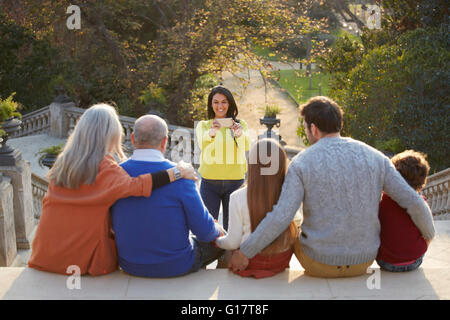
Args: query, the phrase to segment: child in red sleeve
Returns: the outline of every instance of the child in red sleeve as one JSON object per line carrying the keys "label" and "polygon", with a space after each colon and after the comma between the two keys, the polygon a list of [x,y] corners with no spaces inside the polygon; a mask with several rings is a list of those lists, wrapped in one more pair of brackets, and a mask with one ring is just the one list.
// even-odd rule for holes
{"label": "child in red sleeve", "polygon": [[[380,239],[380,246],[376,260],[381,269],[393,272],[403,272],[417,269],[421,264],[425,253],[428,247],[427,242],[408,214],[406,210],[393,201],[387,194],[383,193],[379,209],[379,217],[381,226]],[[419,193],[424,186],[430,169],[425,154],[412,150],[408,150],[394,156],[391,160],[393,164],[409,185]]]}

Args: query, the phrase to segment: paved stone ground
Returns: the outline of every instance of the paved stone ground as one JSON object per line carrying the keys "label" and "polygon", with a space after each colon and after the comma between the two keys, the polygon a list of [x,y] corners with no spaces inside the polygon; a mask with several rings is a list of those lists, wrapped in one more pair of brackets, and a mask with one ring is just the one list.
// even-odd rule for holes
{"label": "paved stone ground", "polygon": [[30,162],[31,168],[33,173],[43,177],[48,173],[49,169],[46,167],[41,167],[37,161],[39,157],[35,154],[43,149],[60,144],[61,143],[65,144],[66,140],[67,139],[63,139],[50,136],[47,134],[39,134],[41,135],[24,136],[26,137],[15,138],[8,140],[7,144],[13,148],[20,151],[22,155],[22,158]]}
{"label": "paved stone ground", "polygon": [[23,267],[15,268],[0,268],[0,299],[112,299],[209,300],[283,300],[312,299],[359,299],[364,300],[373,299],[394,300],[437,299],[450,299],[450,221],[436,221],[437,236],[432,242],[421,267],[415,271],[404,273],[392,273],[383,271],[374,263],[367,274],[359,277],[338,279],[323,279],[306,276],[294,256],[291,262],[291,268],[273,277],[258,280],[240,277],[225,269],[206,269],[190,275],[175,278],[153,279],[130,276],[119,271],[100,277],[83,276],[80,281],[81,289],[67,289],[68,276],[54,274]]}

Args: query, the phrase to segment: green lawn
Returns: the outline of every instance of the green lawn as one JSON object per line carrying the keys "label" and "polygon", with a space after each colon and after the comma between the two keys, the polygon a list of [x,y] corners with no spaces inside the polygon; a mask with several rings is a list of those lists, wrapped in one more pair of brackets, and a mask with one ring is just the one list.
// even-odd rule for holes
{"label": "green lawn", "polygon": [[[328,74],[323,74],[313,73],[312,78],[312,90],[309,89],[309,80],[304,73],[307,71],[303,70],[284,70],[272,72],[276,79],[280,72],[280,77],[278,81],[281,85],[284,88],[294,97],[299,104],[306,102],[309,98],[320,95],[328,95]],[[320,94],[319,87],[320,83],[322,88],[321,92]]]}
{"label": "green lawn", "polygon": [[[262,47],[255,45],[252,46],[252,51],[257,55],[269,61],[284,61],[287,57],[281,52],[276,52],[275,49],[264,47]],[[290,60],[291,59],[287,59],[289,62]]]}

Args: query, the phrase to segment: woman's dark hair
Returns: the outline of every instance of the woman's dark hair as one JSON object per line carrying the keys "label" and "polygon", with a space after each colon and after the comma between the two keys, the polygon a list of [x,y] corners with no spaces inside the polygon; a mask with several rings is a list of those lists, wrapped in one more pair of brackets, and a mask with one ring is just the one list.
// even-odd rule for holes
{"label": "woman's dark hair", "polygon": [[226,116],[235,120],[238,114],[238,109],[234,98],[232,94],[229,90],[224,87],[219,85],[219,86],[214,87],[211,91],[208,97],[208,118],[210,119],[214,119],[215,115],[214,111],[212,107],[212,100],[215,94],[220,93],[218,94],[222,94],[227,98],[229,105]]}
{"label": "woman's dark hair", "polygon": [[300,113],[307,124],[309,131],[313,122],[320,131],[327,133],[333,133],[338,132],[342,129],[343,123],[343,112],[341,107],[334,101],[327,97],[321,96],[317,96],[308,100],[308,102],[300,106]]}

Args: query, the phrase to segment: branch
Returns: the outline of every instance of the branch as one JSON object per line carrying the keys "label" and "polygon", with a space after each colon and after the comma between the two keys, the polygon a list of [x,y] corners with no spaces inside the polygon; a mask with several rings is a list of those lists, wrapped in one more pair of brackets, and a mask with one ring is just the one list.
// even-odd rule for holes
{"label": "branch", "polygon": [[158,10],[160,14],[163,19],[162,19],[166,28],[169,28],[169,20],[167,16],[160,6],[159,5],[157,0],[153,0],[153,4]]}
{"label": "branch", "polygon": [[[90,10],[84,15],[89,23],[96,28],[103,37],[102,37],[104,41],[111,51],[116,61],[123,70],[128,74],[128,66],[126,60],[121,53],[119,46],[116,43],[113,37],[108,30],[105,25],[102,16],[98,13],[97,8],[93,7],[91,3],[87,2],[89,3],[79,5],[86,8],[88,7],[92,10]],[[102,8],[99,9],[103,12]]]}
{"label": "branch", "polygon": [[[365,25],[358,17],[351,12],[346,1],[342,1],[337,0],[337,1],[332,2],[335,10],[336,10],[344,20],[346,22],[355,22],[358,28],[361,29],[366,26]],[[350,19],[345,16],[344,13],[346,13],[350,18]]]}

